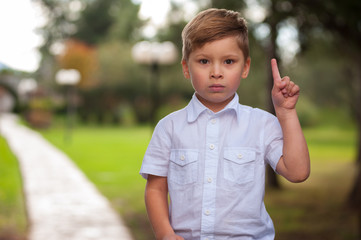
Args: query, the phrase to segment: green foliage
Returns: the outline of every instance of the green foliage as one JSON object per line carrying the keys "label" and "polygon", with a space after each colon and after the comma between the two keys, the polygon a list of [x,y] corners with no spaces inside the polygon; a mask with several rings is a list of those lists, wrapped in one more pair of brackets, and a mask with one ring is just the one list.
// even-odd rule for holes
{"label": "green foliage", "polygon": [[[115,40],[104,42],[98,46],[98,58],[100,66],[99,73],[99,77],[101,80],[101,86],[132,86],[134,87],[145,84],[148,71],[148,69],[142,69],[139,65],[135,64],[131,56],[131,52],[132,44]],[[138,89],[138,92],[142,92],[142,89]]]}
{"label": "green foliage", "polygon": [[346,78],[345,80],[345,69],[351,60],[345,59],[339,51],[331,50],[335,48],[333,44],[329,39],[319,36],[320,37],[313,37],[312,44],[307,51],[297,58],[296,64],[290,66],[284,71],[290,73],[290,77],[301,86],[301,94],[307,96],[315,105],[322,106],[345,106],[350,100],[349,96],[343,93],[348,92],[348,83]]}
{"label": "green foliage", "polygon": [[139,5],[135,5],[131,0],[98,0],[89,2],[86,7],[81,13],[80,18],[75,23],[77,27],[77,32],[72,36],[90,44],[99,44],[110,35],[112,38],[119,39],[126,41],[132,40],[133,35],[131,34],[137,26],[138,28],[141,22],[137,16],[139,9]]}
{"label": "green foliage", "polygon": [[189,102],[185,100],[179,95],[173,95],[165,101],[160,108],[157,113],[157,119],[159,120],[163,118],[169,114],[173,112],[181,109],[185,107],[188,103]]}
{"label": "green foliage", "polygon": [[22,183],[17,160],[11,152],[4,138],[0,137],[0,185],[0,239],[22,239],[26,236],[27,224],[24,199],[22,187]]}
{"label": "green foliage", "polygon": [[234,10],[236,11],[242,9],[245,5],[245,1],[233,0],[224,1],[222,0],[211,0],[211,6],[215,8],[222,8]]}
{"label": "green foliage", "polygon": [[114,17],[115,21],[111,27],[109,31],[108,38],[112,40],[119,40],[125,42],[132,43],[140,37],[138,32],[140,27],[146,23],[138,18],[138,13],[140,8],[140,4],[136,4],[131,0],[117,0],[117,4],[116,4],[109,10]]}
{"label": "green foliage", "polygon": [[316,105],[311,102],[306,96],[305,96],[300,99],[299,100],[297,104],[297,109],[299,120],[301,124],[301,126],[305,127],[309,127],[314,126],[320,123],[320,118],[319,111],[316,106]]}
{"label": "green foliage", "polygon": [[240,99],[240,103],[246,105],[263,109],[266,109],[268,103],[271,99],[270,93],[267,92],[267,71],[269,62],[261,45],[251,36],[250,37],[249,41],[250,49],[251,65],[249,74],[247,78],[243,79],[237,92],[238,92]]}
{"label": "green foliage", "polygon": [[115,0],[104,0],[100,1],[92,1],[87,4],[85,8],[81,13],[80,17],[75,23],[77,27],[77,32],[72,36],[89,44],[95,44],[101,41],[108,32],[110,28],[115,22],[115,17],[111,15],[111,9],[117,1]]}
{"label": "green foliage", "polygon": [[[70,38],[75,38],[89,44],[96,45],[108,39],[119,39],[127,41],[133,40],[134,36],[132,32],[143,24],[141,20],[139,20],[137,16],[140,6],[134,3],[130,0],[80,0],[76,2],[69,0],[60,1],[44,0],[36,0],[41,4],[48,19],[48,23],[42,27],[39,31],[45,39],[42,49],[43,57],[47,56],[53,43]],[[74,8],[74,4],[80,5],[80,8]]]}
{"label": "green foliage", "polygon": [[[100,68],[99,78],[103,86],[119,86],[135,95],[145,96],[149,91],[149,72],[146,67],[137,66],[131,59],[130,51],[135,38],[140,38],[139,33],[140,26],[145,23],[138,19],[137,15],[140,5],[130,0],[80,1],[84,10],[77,12],[71,10],[71,1],[59,1],[39,0],[47,10],[50,20],[43,30],[43,34],[53,42],[64,37],[74,36],[97,45]],[[302,93],[315,104],[322,106],[326,104],[337,104],[345,99],[339,96],[347,97],[349,89],[345,89],[343,76],[345,65],[350,66],[349,61],[344,61],[345,57],[337,53],[338,49],[334,47],[334,37],[332,33],[320,40],[313,36],[324,35],[324,28],[336,31],[342,24],[349,26],[353,25],[358,16],[354,11],[360,4],[353,0],[338,3],[334,2],[315,1],[309,6],[305,5],[305,1],[298,1],[294,2],[274,0],[267,4],[260,0],[259,3],[267,7],[273,6],[272,13],[279,21],[292,17],[299,22],[299,32],[302,45],[307,39],[307,52],[297,59],[297,66],[287,68],[284,72],[301,85]],[[266,91],[268,62],[264,40],[260,43],[254,38],[253,23],[250,23],[250,41],[252,62],[250,76],[242,84],[239,92],[243,104],[264,108],[270,99]],[[162,41],[170,40],[175,43],[181,56],[181,31],[186,23],[182,16],[185,10],[176,2],[172,2],[173,11],[169,13],[169,22],[165,28],[161,29],[155,39]],[[181,71],[179,64],[163,68],[161,72],[161,94],[166,95],[176,89],[181,94],[185,93],[189,95],[193,91],[191,85],[184,81]],[[221,1],[215,0],[210,3],[213,7],[226,8],[236,10],[244,9],[246,1]],[[320,22],[336,21],[331,12],[336,12],[341,20],[336,22],[333,26],[322,26]],[[353,9],[348,16],[346,9]],[[199,3],[200,7],[205,7],[204,3]],[[327,8],[330,12],[325,11],[322,7]],[[335,94],[331,99],[329,93]],[[67,31],[73,28],[73,33]]]}

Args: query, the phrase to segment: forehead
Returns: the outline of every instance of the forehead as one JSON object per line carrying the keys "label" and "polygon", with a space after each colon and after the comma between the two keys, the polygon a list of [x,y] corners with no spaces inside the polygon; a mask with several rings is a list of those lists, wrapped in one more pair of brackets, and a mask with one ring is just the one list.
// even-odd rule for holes
{"label": "forehead", "polygon": [[242,55],[243,57],[243,52],[239,44],[238,38],[234,36],[230,36],[221,39],[208,42],[200,46],[194,48],[190,55],[208,54],[215,55],[228,55],[232,53],[232,54],[237,55]]}

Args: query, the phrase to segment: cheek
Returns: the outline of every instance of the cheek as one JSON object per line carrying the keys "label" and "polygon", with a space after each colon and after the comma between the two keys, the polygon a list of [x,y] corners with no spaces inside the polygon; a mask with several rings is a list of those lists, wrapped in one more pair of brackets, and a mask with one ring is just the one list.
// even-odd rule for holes
{"label": "cheek", "polygon": [[230,78],[231,81],[233,85],[239,85],[240,83],[243,78],[241,73],[235,73],[231,75]]}
{"label": "cheek", "polygon": [[234,75],[234,79],[233,77],[231,81],[230,81],[228,86],[234,91],[237,91],[238,87],[239,88],[241,81],[241,76],[237,75],[235,77]]}
{"label": "cheek", "polygon": [[197,79],[192,76],[191,77],[191,81],[192,85],[195,90],[200,90],[202,86],[202,85]]}
{"label": "cheek", "polygon": [[200,86],[204,84],[205,84],[207,77],[203,74],[201,73],[203,72],[196,71],[195,72],[191,72],[190,77],[193,84],[194,85]]}

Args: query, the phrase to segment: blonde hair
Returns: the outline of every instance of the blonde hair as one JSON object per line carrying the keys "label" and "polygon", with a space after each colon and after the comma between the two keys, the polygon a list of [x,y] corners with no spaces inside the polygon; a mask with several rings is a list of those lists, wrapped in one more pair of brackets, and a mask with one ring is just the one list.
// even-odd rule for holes
{"label": "blonde hair", "polygon": [[245,19],[241,17],[239,13],[231,10],[210,8],[212,9],[205,10],[196,15],[185,27],[182,32],[183,49],[182,50],[182,60],[188,60],[190,54],[195,48],[200,48],[206,43],[232,36],[236,36],[238,44],[244,55],[245,60],[249,57],[249,49],[248,34],[247,23]]}

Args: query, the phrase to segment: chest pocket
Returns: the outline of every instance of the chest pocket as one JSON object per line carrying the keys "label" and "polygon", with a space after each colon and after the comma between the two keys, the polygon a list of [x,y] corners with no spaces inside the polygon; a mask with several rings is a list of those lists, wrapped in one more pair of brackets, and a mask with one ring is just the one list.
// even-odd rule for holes
{"label": "chest pocket", "polygon": [[178,184],[188,184],[193,183],[197,181],[198,169],[198,150],[173,150],[171,151],[168,178],[169,180]]}
{"label": "chest pocket", "polygon": [[224,178],[232,182],[236,183],[241,184],[253,181],[254,177],[255,167],[256,152],[248,149],[233,148],[231,149],[224,149]]}

